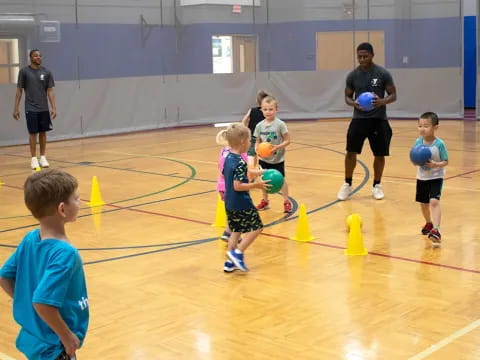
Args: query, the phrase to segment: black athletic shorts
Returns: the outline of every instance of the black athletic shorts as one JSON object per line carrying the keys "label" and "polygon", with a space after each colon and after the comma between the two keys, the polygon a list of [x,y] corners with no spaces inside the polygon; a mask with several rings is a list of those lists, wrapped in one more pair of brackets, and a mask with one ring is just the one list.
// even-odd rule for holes
{"label": "black athletic shorts", "polygon": [[372,118],[362,119],[354,119],[350,123],[347,134],[347,152],[351,152],[359,154],[361,153],[365,139],[368,138],[371,150],[375,156],[389,156],[389,151],[390,143],[392,136],[392,130],[389,124],[388,120]]}
{"label": "black athletic shorts", "polygon": [[416,189],[416,201],[422,203],[429,203],[430,199],[434,198],[435,199],[440,200],[443,183],[443,178],[427,180],[417,180]]}
{"label": "black athletic shorts", "polygon": [[63,353],[58,356],[55,360],[73,360],[75,359],[66,354],[65,350]]}
{"label": "black athletic shorts", "polygon": [[36,112],[28,111],[26,113],[27,127],[29,134],[36,134],[40,132],[46,132],[53,129],[49,111],[40,112]]}
{"label": "black athletic shorts", "polygon": [[252,207],[251,209],[239,210],[230,210],[226,209],[227,218],[229,227],[232,232],[246,233],[260,229],[264,226],[263,225],[257,209]]}
{"label": "black athletic shorts", "polygon": [[260,165],[262,169],[274,169],[278,170],[285,178],[285,164],[284,162],[273,164],[265,162],[266,161],[259,160],[259,165]]}

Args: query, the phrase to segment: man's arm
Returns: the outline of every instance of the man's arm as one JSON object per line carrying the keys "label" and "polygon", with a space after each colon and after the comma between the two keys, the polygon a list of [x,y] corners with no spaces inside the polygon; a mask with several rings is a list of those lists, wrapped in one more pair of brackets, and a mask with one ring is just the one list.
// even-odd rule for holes
{"label": "man's arm", "polygon": [[50,104],[50,114],[52,119],[55,119],[57,114],[56,109],[55,95],[54,92],[53,88],[48,88],[47,90],[47,94]]}
{"label": "man's arm", "polygon": [[395,85],[391,84],[391,85],[386,86],[386,91],[388,95],[387,96],[383,98],[379,98],[377,95],[374,100],[372,100],[373,107],[377,107],[389,104],[395,102],[397,98],[396,93],[396,89]]}
{"label": "man's arm", "polygon": [[347,105],[351,106],[360,110],[363,110],[353,98],[354,90],[350,88],[346,87],[345,90],[345,101]]}
{"label": "man's arm", "polygon": [[19,108],[23,90],[22,88],[17,88],[15,98],[15,100],[13,112],[13,117],[15,120],[19,120],[20,116]]}
{"label": "man's arm", "polygon": [[62,318],[57,308],[49,305],[37,303],[32,303],[37,313],[42,319],[59,337],[65,349],[66,353],[70,356],[74,356],[76,351],[80,346],[80,342],[78,338],[69,328]]}
{"label": "man's arm", "polygon": [[6,278],[0,277],[0,286],[12,299],[14,295],[15,282],[15,279],[13,278]]}

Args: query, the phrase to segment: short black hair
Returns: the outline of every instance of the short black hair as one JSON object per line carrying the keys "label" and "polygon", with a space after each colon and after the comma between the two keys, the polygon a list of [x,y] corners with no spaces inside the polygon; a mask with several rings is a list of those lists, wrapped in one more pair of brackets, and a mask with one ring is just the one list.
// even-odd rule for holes
{"label": "short black hair", "polygon": [[31,58],[34,52],[39,52],[40,54],[40,50],[38,49],[32,49],[29,53],[29,57]]}
{"label": "short black hair", "polygon": [[366,42],[363,42],[357,46],[357,52],[361,50],[363,50],[367,51],[373,55],[374,55],[374,52],[373,47],[370,43]]}
{"label": "short black hair", "polygon": [[439,119],[437,114],[433,112],[425,112],[419,117],[422,119],[430,119],[433,126],[438,125],[439,123]]}

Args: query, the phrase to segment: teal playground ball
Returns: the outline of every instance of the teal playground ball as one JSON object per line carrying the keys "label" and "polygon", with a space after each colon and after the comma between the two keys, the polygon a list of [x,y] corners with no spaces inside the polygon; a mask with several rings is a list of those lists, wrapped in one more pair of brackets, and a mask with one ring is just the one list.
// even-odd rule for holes
{"label": "teal playground ball", "polygon": [[262,180],[266,181],[271,180],[267,183],[270,185],[270,188],[266,191],[271,194],[278,193],[281,189],[283,186],[284,182],[284,178],[283,176],[278,170],[274,169],[268,169],[263,173],[262,178]]}

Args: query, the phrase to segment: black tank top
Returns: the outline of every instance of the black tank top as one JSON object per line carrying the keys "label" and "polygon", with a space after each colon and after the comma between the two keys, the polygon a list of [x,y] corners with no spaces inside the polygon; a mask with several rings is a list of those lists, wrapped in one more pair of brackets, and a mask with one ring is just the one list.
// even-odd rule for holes
{"label": "black tank top", "polygon": [[248,126],[251,132],[252,136],[254,135],[254,131],[257,124],[263,120],[264,120],[264,116],[262,111],[260,107],[252,107],[250,113]]}

